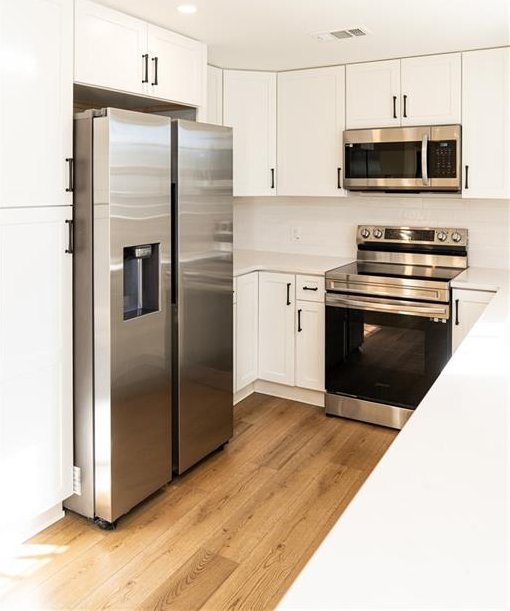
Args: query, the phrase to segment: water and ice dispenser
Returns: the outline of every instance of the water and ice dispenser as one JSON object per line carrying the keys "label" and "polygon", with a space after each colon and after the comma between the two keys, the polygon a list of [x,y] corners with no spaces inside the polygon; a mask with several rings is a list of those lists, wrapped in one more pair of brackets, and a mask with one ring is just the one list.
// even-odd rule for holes
{"label": "water and ice dispenser", "polygon": [[124,320],[136,318],[159,310],[159,259],[160,253],[159,243],[132,246],[124,248],[123,265],[124,307]]}

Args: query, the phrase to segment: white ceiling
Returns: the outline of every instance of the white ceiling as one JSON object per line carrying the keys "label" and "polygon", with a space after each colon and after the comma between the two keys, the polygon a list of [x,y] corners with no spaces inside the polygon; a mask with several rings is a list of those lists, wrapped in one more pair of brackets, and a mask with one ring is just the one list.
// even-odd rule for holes
{"label": "white ceiling", "polygon": [[[510,0],[100,0],[105,4],[167,28],[206,42],[209,49],[209,63],[229,68],[272,70],[282,70],[452,51],[464,49],[510,45]],[[356,26],[364,26],[372,32],[368,37],[339,41],[321,42],[311,37],[309,33],[342,29]],[[175,9],[181,3],[194,3],[199,10],[193,15],[182,15]]]}

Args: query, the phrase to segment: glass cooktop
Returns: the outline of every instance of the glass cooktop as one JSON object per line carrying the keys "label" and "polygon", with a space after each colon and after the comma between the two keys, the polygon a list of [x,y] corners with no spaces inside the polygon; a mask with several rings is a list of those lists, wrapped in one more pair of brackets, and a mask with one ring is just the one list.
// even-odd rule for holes
{"label": "glass cooktop", "polygon": [[443,267],[405,265],[401,264],[356,261],[351,263],[326,272],[326,278],[339,280],[354,276],[369,276],[423,280],[448,282],[464,271],[464,269]]}

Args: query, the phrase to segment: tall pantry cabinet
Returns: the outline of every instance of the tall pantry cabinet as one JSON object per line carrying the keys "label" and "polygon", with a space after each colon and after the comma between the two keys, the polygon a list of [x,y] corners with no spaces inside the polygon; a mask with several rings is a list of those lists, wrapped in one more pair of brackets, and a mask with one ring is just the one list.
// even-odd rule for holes
{"label": "tall pantry cabinet", "polygon": [[3,500],[0,509],[0,534],[18,531],[25,535],[37,527],[37,516],[55,509],[55,517],[61,509],[61,501],[72,493],[72,261],[69,242],[72,216],[72,175],[73,2],[66,0],[2,0],[0,4],[0,176],[0,484]]}

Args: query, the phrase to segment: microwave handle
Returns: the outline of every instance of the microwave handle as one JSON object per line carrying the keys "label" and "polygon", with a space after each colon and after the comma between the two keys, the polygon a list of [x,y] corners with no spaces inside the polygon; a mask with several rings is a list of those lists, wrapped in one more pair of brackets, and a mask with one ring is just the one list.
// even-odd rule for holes
{"label": "microwave handle", "polygon": [[421,160],[422,178],[424,186],[429,184],[428,171],[427,157],[428,153],[428,144],[429,138],[427,134],[425,134],[422,139],[421,156]]}

